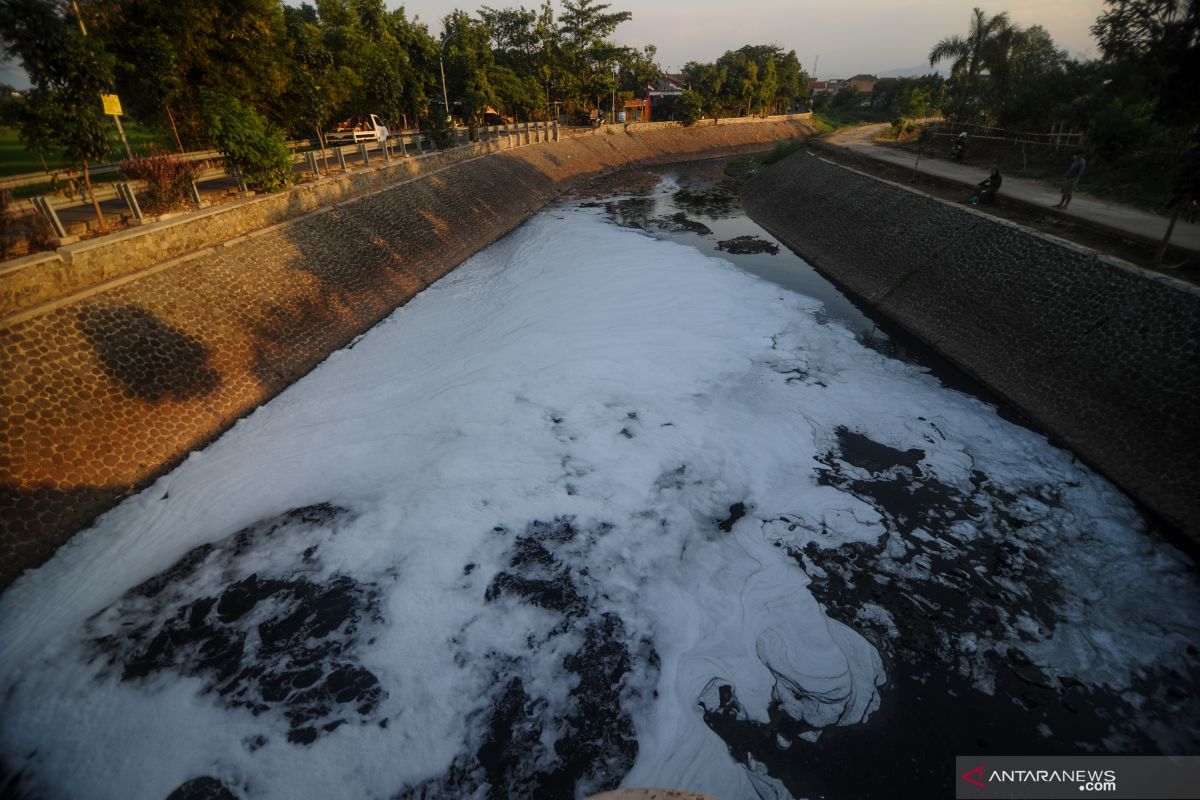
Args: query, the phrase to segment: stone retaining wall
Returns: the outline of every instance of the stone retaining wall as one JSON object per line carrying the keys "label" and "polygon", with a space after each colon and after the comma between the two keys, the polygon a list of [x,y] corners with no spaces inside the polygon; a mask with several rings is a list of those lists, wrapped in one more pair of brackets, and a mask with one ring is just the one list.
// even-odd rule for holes
{"label": "stone retaining wall", "polygon": [[767,149],[777,140],[810,132],[805,123],[776,121],[751,124],[604,131],[464,160],[470,148],[459,148],[452,162],[413,178],[401,163],[372,172],[370,193],[295,218],[295,214],[339,199],[349,189],[336,179],[218,209],[73,248],[66,262],[43,273],[52,284],[36,304],[29,302],[0,322],[0,375],[4,377],[0,410],[0,587],[43,560],[96,515],[143,486],[295,380],[473,254],[517,226],[575,180],[616,168]]}
{"label": "stone retaining wall", "polygon": [[743,187],[743,201],[751,217],[825,273],[974,375],[1120,486],[1195,539],[1200,540],[1200,291],[1194,286],[1111,259],[1063,241],[874,178],[801,152],[763,171]]}

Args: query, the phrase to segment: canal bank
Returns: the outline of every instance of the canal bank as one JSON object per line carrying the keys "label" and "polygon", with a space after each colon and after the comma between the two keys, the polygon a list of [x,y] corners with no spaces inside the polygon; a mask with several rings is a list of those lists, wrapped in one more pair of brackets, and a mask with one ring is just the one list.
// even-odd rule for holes
{"label": "canal bank", "polygon": [[467,263],[137,497],[127,501],[0,598],[0,754],[27,793],[157,800],[203,780],[246,800],[314,794],[399,797],[580,796],[614,786],[674,786],[716,797],[937,797],[951,789],[953,754],[1196,751],[1198,593],[1194,564],[1148,531],[1127,497],[1072,457],[931,370],[800,260],[741,214],[735,191],[671,168],[637,192],[625,177],[549,208]]}
{"label": "canal bank", "polygon": [[[568,138],[497,151],[488,142],[338,176],[62,248],[59,252],[5,265],[0,326],[0,373],[4,378],[5,403],[0,408],[0,588],[43,561],[76,531],[208,442],[477,252],[502,237],[579,179],[638,164],[661,163],[768,149],[775,141],[812,132],[806,121],[776,118],[683,128],[675,125],[613,126]],[[572,258],[571,244],[563,243],[563,258]]]}
{"label": "canal bank", "polygon": [[802,151],[762,171],[743,186],[742,199],[751,217],[833,280],[924,341],[1010,403],[1147,506],[1196,540],[1200,535],[1200,303],[1200,289],[1056,239],[842,167]]}

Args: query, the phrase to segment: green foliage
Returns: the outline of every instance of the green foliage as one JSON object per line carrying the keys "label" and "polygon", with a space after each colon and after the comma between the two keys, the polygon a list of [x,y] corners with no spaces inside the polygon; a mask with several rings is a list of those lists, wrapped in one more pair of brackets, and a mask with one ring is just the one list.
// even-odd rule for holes
{"label": "green foliage", "polygon": [[717,119],[722,109],[722,100],[728,71],[717,64],[689,62],[683,67],[683,72],[693,98],[688,101],[688,94],[684,94],[684,101],[699,105],[702,115]]}
{"label": "green foliage", "polygon": [[170,130],[174,121],[187,145],[203,145],[204,91],[217,92],[238,99],[278,124],[288,125],[289,106],[284,100],[291,78],[283,4],[277,0],[92,0],[83,5],[91,35],[100,39],[117,60],[116,82],[123,101],[136,116]]}
{"label": "green foliage", "polygon": [[949,60],[951,64],[951,82],[955,88],[951,110],[955,117],[962,119],[976,118],[981,112],[981,99],[978,86],[982,72],[1000,67],[1004,59],[1007,42],[1014,29],[1005,12],[990,17],[978,7],[972,11],[968,32],[965,36],[955,34],[941,40],[934,45],[929,54],[930,66],[936,66],[939,62]]}
{"label": "green foliage", "polygon": [[1092,117],[1088,133],[1088,142],[1097,155],[1106,161],[1115,161],[1130,154],[1140,146],[1144,146],[1154,134],[1155,128],[1152,117],[1154,107],[1149,103],[1124,104],[1119,98],[1115,98]]}
{"label": "green foliage", "polygon": [[683,125],[689,127],[703,119],[705,112],[703,98],[699,92],[689,88],[683,92],[681,100],[680,120]]}
{"label": "green foliage", "polygon": [[657,61],[657,48],[653,45],[647,45],[640,50],[626,47],[620,48],[617,55],[618,75],[617,90],[631,92],[633,96],[644,96],[647,87],[659,78],[663,73]]}
{"label": "green foliage", "polygon": [[564,0],[560,17],[557,41],[564,88],[595,108],[601,106],[601,99],[615,90],[617,71],[621,49],[609,39],[619,24],[632,18],[632,13],[625,11],[609,11],[611,4],[587,0]]}
{"label": "green foliage", "polygon": [[916,86],[912,86],[896,97],[892,105],[893,118],[892,123],[896,130],[897,134],[901,133],[906,120],[920,119],[929,115],[932,108],[932,103],[929,90]]}
{"label": "green foliage", "polygon": [[1125,73],[1141,84],[1154,99],[1157,119],[1167,124],[1185,127],[1200,123],[1200,32],[1200,3],[1190,0],[1105,0],[1106,11],[1098,19],[1093,29],[1106,62],[1121,65]]}
{"label": "green foliage", "polygon": [[229,96],[213,92],[204,92],[202,96],[205,112],[204,123],[206,135],[226,157],[228,161],[239,169],[247,181],[256,188],[268,191],[276,191],[292,184],[295,176],[291,159],[282,134],[251,109]]}
{"label": "green foliage", "polygon": [[0,44],[5,52],[19,59],[33,84],[24,101],[16,110],[16,122],[22,139],[30,150],[41,155],[60,154],[68,163],[79,166],[103,159],[110,151],[109,130],[98,95],[112,84],[113,61],[97,39],[83,36],[73,19],[68,19],[57,6],[37,0],[0,0]]}
{"label": "green foliage", "polygon": [[441,106],[434,106],[430,116],[421,120],[421,128],[427,132],[435,147],[439,149],[445,149],[451,145],[452,139],[449,121],[441,111]]}
{"label": "green foliage", "polygon": [[797,103],[808,99],[808,78],[800,67],[794,51],[785,52],[777,45],[747,45],[735,51],[727,51],[714,63],[689,62],[682,70],[692,89],[698,96],[697,102],[704,115],[712,117],[761,114],[783,113]]}
{"label": "green foliage", "polygon": [[761,158],[763,164],[769,165],[773,164],[798,151],[803,147],[803,140],[793,138],[777,141],[772,150]]}
{"label": "green foliage", "polygon": [[491,46],[491,35],[486,25],[472,19],[466,12],[456,11],[444,18],[443,45],[446,81],[451,106],[448,112],[452,117],[456,115],[473,128],[479,124],[487,106],[499,102],[488,75],[496,68]]}
{"label": "green foliage", "polygon": [[862,106],[862,101],[860,97],[860,93],[854,86],[846,86],[833,94],[830,105],[832,109],[843,109],[856,108]]}
{"label": "green foliage", "polygon": [[139,196],[139,202],[145,212],[154,215],[188,207],[191,197],[191,183],[201,171],[198,162],[189,161],[171,153],[157,153],[148,156],[124,160],[119,163],[119,171],[125,178],[145,181],[145,188]]}

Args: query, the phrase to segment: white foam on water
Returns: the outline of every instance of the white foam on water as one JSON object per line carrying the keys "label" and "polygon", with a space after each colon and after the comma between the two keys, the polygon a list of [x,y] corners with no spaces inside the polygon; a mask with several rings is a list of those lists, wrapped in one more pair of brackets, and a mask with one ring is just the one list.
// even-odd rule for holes
{"label": "white foam on water", "polygon": [[[879,513],[864,501],[817,481],[815,458],[836,446],[839,425],[901,450],[923,448],[922,468],[949,486],[966,488],[975,469],[1010,491],[1045,483],[1064,487],[1061,508],[1022,509],[1087,556],[1065,576],[1079,602],[1053,636],[1028,647],[1035,662],[1099,672],[1115,685],[1128,680],[1132,667],[1164,660],[1187,619],[1162,619],[1153,637],[1139,632],[1151,609],[1147,588],[1180,572],[1180,558],[1139,536],[1137,516],[1118,492],[1031,432],[1012,425],[976,399],[946,389],[924,371],[865,349],[846,328],[817,321],[820,304],[742,273],[726,261],[605,224],[599,213],[561,208],[542,214],[472,259],[140,494],[123,503],[0,596],[0,754],[11,771],[24,770],[34,788],[59,797],[161,798],[190,777],[212,775],[247,797],[384,796],[445,773],[470,744],[496,695],[497,664],[520,663],[527,690],[552,708],[569,706],[577,679],[559,666],[580,644],[579,630],[561,628],[562,616],[506,595],[485,603],[484,594],[508,566],[514,538],[533,521],[568,517],[588,535],[553,551],[595,613],[617,614],[629,641],[651,641],[659,666],[629,672],[621,694],[640,748],[623,784],[698,790],[721,798],[788,795],[761,763],[738,764],[701,715],[720,685],[731,686],[745,718],[765,722],[772,702],[811,727],[809,741],[825,726],[861,724],[879,705],[887,677],[876,649],[852,628],[827,616],[808,589],[809,577],[783,547],[877,541],[884,532]],[[378,708],[304,746],[288,742],[279,713],[227,707],[196,678],[163,671],[141,681],[119,681],[87,639],[121,624],[124,592],[168,568],[192,549],[294,508],[328,502],[352,511],[334,534],[318,525],[302,543],[250,547],[235,566],[212,560],[188,580],[188,598],[218,593],[234,579],[298,574],[296,548],[318,543],[319,557],[303,574],[315,581],[345,575],[378,588],[380,623],[356,633],[357,662],[377,677],[384,694]],[[549,770],[562,729],[544,728],[538,756]],[[717,526],[740,501],[748,513],[727,532]],[[860,615],[894,625],[873,604]],[[962,538],[989,535],[960,522]]]}

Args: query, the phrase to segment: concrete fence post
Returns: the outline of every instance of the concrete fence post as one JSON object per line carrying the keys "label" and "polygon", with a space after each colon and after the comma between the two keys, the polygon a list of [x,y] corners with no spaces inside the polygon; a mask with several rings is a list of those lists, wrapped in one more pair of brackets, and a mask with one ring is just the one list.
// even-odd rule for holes
{"label": "concrete fence post", "polygon": [[560,141],[560,136],[558,119],[556,117],[553,121],[553,141],[556,143]]}
{"label": "concrete fence post", "polygon": [[231,164],[229,168],[230,173],[237,183],[238,191],[244,193],[248,191],[247,185],[240,169],[236,164]]}
{"label": "concrete fence post", "polygon": [[61,239],[66,238],[67,234],[65,229],[54,208],[49,198],[42,196],[33,197],[33,204],[36,210],[42,214],[50,224],[57,238]]}
{"label": "concrete fence post", "polygon": [[398,136],[397,141],[399,146],[400,154],[401,158],[407,158],[407,150],[403,136]]}
{"label": "concrete fence post", "polygon": [[320,170],[318,165],[315,151],[308,151],[305,155],[309,171],[319,176]]}
{"label": "concrete fence post", "polygon": [[195,180],[190,181],[191,189],[191,194],[192,200],[198,208],[203,206],[203,202],[198,187]]}
{"label": "concrete fence post", "polygon": [[414,135],[414,144],[418,155],[421,155],[423,152],[423,132],[419,131]]}
{"label": "concrete fence post", "polygon": [[370,160],[368,148],[366,142],[361,142],[359,145],[359,154],[365,166],[370,166]]}
{"label": "concrete fence post", "polygon": [[119,197],[125,201],[135,220],[143,220],[143,214],[141,210],[134,191],[128,182],[119,182],[115,185]]}
{"label": "concrete fence post", "polygon": [[524,139],[523,144],[531,144],[530,124],[527,120],[524,124]]}
{"label": "concrete fence post", "polygon": [[334,148],[340,169],[344,174],[348,169],[343,148],[341,145]]}

